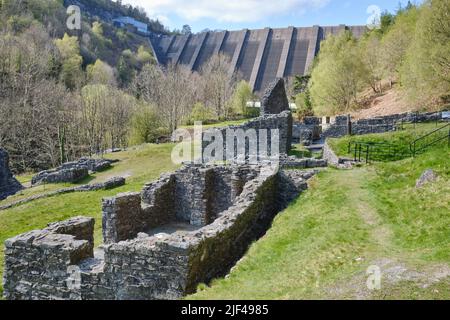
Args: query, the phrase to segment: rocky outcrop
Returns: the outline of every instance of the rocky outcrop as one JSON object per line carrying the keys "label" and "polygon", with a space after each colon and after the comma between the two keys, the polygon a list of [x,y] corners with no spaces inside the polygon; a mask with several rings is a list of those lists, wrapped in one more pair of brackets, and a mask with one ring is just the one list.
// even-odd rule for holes
{"label": "rocky outcrop", "polygon": [[3,200],[9,196],[13,195],[23,189],[23,187],[14,177],[10,170],[9,165],[9,155],[5,150],[0,148],[0,201]]}
{"label": "rocky outcrop", "polygon": [[432,169],[429,169],[425,171],[417,181],[416,184],[416,188],[418,189],[423,188],[426,184],[431,183],[437,180],[438,176],[436,174]]}

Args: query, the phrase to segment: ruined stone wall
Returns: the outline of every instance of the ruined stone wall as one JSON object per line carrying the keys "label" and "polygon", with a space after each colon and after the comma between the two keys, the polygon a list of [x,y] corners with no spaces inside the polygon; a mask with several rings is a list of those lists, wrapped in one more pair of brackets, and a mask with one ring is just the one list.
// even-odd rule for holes
{"label": "ruined stone wall", "polygon": [[245,167],[233,167],[188,165],[173,173],[164,175],[157,181],[146,185],[141,193],[126,193],[113,197],[103,199],[103,237],[105,243],[113,243],[134,238],[141,232],[160,227],[173,222],[179,222],[201,227],[213,222],[221,212],[229,208],[237,196],[241,193],[244,184],[255,177],[255,172]]}
{"label": "ruined stone wall", "polygon": [[327,161],[329,165],[338,166],[339,164],[339,158],[335,153],[331,147],[329,145],[327,141],[325,141],[323,151],[323,159]]}
{"label": "ruined stone wall", "polygon": [[82,158],[77,161],[65,163],[57,168],[40,172],[32,178],[32,185],[36,185],[44,183],[74,183],[79,181],[85,178],[89,175],[89,171],[96,172],[102,171],[110,168],[112,163],[117,162],[117,160],[100,159],[86,158]]}
{"label": "ruined stone wall", "polygon": [[442,120],[442,112],[435,112],[433,113],[409,113],[397,114],[353,121],[350,115],[343,115],[335,117],[335,122],[325,126],[322,125],[321,134],[318,130],[322,123],[321,118],[315,117],[308,117],[301,123],[295,123],[293,131],[293,141],[305,143],[307,145],[321,137],[325,139],[328,138],[338,138],[347,135],[363,135],[375,133],[381,133],[395,131],[397,127],[402,122],[425,122]]}
{"label": "ruined stone wall", "polygon": [[[256,130],[257,144],[261,138],[261,140],[267,141],[268,151],[269,155],[271,155],[271,130],[279,129],[279,154],[286,154],[290,151],[292,142],[292,115],[290,111],[286,111],[279,114],[271,114],[262,116],[239,126],[231,126],[218,129],[214,129],[206,130],[203,134],[202,154],[205,154],[205,149],[214,143],[217,143],[216,137],[220,137],[220,144],[223,148],[223,161],[227,160],[226,157],[227,156],[226,152],[228,144],[227,141],[227,132],[238,132],[235,130],[241,130],[246,133],[250,128]],[[234,157],[244,154],[238,150],[238,146],[232,140],[230,144],[234,146]],[[248,157],[250,148],[248,140],[245,147],[245,153]],[[266,130],[267,136],[260,136],[260,130]],[[204,159],[204,162],[209,162],[210,159]],[[261,150],[258,150],[258,155],[261,155]]]}
{"label": "ruined stone wall", "polygon": [[337,116],[335,119],[335,123],[331,125],[326,129],[322,131],[322,137],[326,139],[331,137],[335,138],[340,137],[351,134],[351,128],[352,128],[350,115],[340,115],[342,116]]}
{"label": "ruined stone wall", "polygon": [[423,122],[436,121],[441,120],[442,114],[441,112],[436,112],[434,113],[410,113],[396,114],[392,115],[359,120],[352,123],[352,128],[351,133],[354,135],[362,135],[374,133],[381,133],[388,132],[396,130],[396,126],[402,122],[416,122],[418,123]]}
{"label": "ruined stone wall", "polygon": [[[238,167],[214,166],[204,172],[210,176],[204,181],[221,179],[235,197],[228,208],[218,214],[214,221],[207,225],[190,230],[154,234],[141,232],[135,235],[137,224],[124,230],[116,230],[111,234],[131,231],[125,241],[111,241],[93,253],[93,219],[77,218],[65,222],[54,224],[41,231],[35,231],[10,239],[6,243],[5,286],[5,298],[11,299],[177,299],[195,291],[198,284],[226,274],[247,250],[249,245],[263,235],[269,227],[273,217],[306,187],[305,181],[313,176],[315,172],[270,172],[262,175],[261,167],[242,166]],[[184,168],[172,175],[164,176],[157,182],[147,185],[141,194],[122,195],[106,202],[119,211],[120,220],[128,214],[128,220],[144,221],[157,211],[146,211],[161,204],[162,199],[168,200],[174,193],[177,175],[190,175],[189,170]],[[72,281],[68,273],[69,267],[79,268],[79,283]],[[117,228],[110,224],[111,217],[107,216],[102,228]],[[169,220],[177,215],[168,207]],[[159,207],[161,218],[167,208]],[[225,206],[225,202],[211,211]],[[203,167],[193,167],[199,169],[207,169]]]}
{"label": "ruined stone wall", "polygon": [[[231,159],[245,158],[238,160],[245,162],[251,156],[258,158],[252,161],[266,161],[268,156],[277,156],[277,151],[280,155],[284,154],[288,154],[291,149],[293,129],[293,122],[292,113],[290,112],[289,103],[286,93],[284,80],[281,78],[277,78],[270,84],[265,93],[261,103],[261,116],[242,125],[238,126],[231,126],[219,129],[211,129],[202,133],[202,145],[203,163],[207,163],[215,161],[227,161],[231,157],[226,153],[232,153]],[[271,130],[279,130],[279,141],[277,147],[279,150],[272,150],[272,134]],[[223,158],[219,159],[218,155],[214,155],[212,160],[208,158],[210,152],[204,152],[215,146],[223,152]],[[242,134],[246,137],[241,139],[242,147],[237,143],[236,138],[233,134],[237,135]],[[266,146],[266,150],[260,150],[260,143]]]}
{"label": "ruined stone wall", "polygon": [[302,143],[307,146],[312,144],[314,140],[315,141],[320,139],[322,132],[321,119],[316,117],[307,117],[301,122],[295,122],[293,125],[293,141],[296,143]]}
{"label": "ruined stone wall", "polygon": [[79,264],[83,260],[93,257],[93,236],[94,220],[90,218],[83,218],[79,217],[65,222],[50,225],[47,229],[33,231],[5,241],[5,255],[4,294],[7,299],[31,300],[64,299],[79,299],[79,294],[71,290],[67,282],[69,276],[67,267]]}
{"label": "ruined stone wall", "polygon": [[9,155],[5,150],[0,148],[0,201],[14,194],[23,189],[22,185],[15,179],[10,170],[9,165]]}

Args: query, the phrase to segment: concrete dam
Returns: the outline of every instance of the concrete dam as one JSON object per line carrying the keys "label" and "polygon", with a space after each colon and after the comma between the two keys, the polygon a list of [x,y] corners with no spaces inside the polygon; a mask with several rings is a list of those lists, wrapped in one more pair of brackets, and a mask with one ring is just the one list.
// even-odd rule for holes
{"label": "concrete dam", "polygon": [[348,29],[359,39],[366,31],[366,26],[348,26],[342,25],[333,27],[322,27],[318,26],[297,28],[293,27],[274,29],[269,28],[253,30],[206,32],[196,34],[171,36],[159,35],[151,35],[151,42],[158,61],[162,65],[174,64],[183,65],[194,71],[200,71],[203,65],[214,55],[223,54],[229,57],[231,64],[230,73],[238,72],[243,79],[249,82],[255,92],[260,93],[272,82],[277,78],[287,78],[298,75],[306,75],[320,49],[320,43],[331,35],[336,35]]}

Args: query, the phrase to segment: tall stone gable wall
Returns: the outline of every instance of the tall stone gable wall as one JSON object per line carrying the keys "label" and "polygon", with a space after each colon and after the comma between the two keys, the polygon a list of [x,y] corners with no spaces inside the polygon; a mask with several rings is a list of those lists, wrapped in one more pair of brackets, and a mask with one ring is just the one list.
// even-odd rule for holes
{"label": "tall stone gable wall", "polygon": [[263,96],[261,102],[261,115],[275,114],[279,114],[285,111],[290,111],[289,102],[286,92],[284,80],[281,77],[272,82],[269,86]]}
{"label": "tall stone gable wall", "polygon": [[0,148],[0,201],[14,194],[23,189],[22,185],[14,178],[10,170],[9,165],[9,155],[5,150]]}

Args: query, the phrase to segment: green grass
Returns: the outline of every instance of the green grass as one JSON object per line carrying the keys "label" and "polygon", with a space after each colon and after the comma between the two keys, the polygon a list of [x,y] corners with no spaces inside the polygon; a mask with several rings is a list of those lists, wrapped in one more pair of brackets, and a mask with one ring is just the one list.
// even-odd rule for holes
{"label": "green grass", "polygon": [[[378,163],[349,170],[326,169],[312,180],[310,188],[275,219],[273,226],[263,238],[253,244],[244,258],[226,279],[218,279],[208,286],[203,284],[199,286],[199,292],[186,299],[322,299],[327,298],[354,299],[361,288],[365,287],[367,267],[379,260],[388,259],[414,270],[428,272],[437,264],[450,265],[450,150],[441,146],[436,146],[418,157],[389,163]],[[156,179],[161,172],[175,170],[169,158],[173,145],[146,145],[120,153],[107,155],[122,160],[110,170],[96,174],[93,181],[100,181],[116,175],[130,175],[126,186],[110,191],[68,194],[35,201],[31,203],[0,212],[0,242],[24,232],[45,227],[47,223],[66,219],[78,215],[96,217],[95,239],[97,245],[101,243],[101,199],[125,191],[139,191],[144,183]],[[450,279],[446,278],[425,286],[407,280],[396,283],[382,283],[382,291],[367,293],[366,298],[383,299],[450,299]],[[429,168],[435,170],[440,179],[419,190],[415,189],[415,183],[423,171]],[[382,135],[384,139],[408,139],[398,135],[415,135],[409,131]],[[0,273],[3,269],[3,245],[0,249]],[[343,146],[347,138],[334,141],[334,146]],[[374,139],[371,135],[364,138]]]}
{"label": "green grass", "polygon": [[[161,173],[175,170],[176,166],[172,164],[170,156],[173,144],[164,144],[160,145],[145,145],[131,148],[125,152],[110,154],[105,157],[122,160],[115,164],[112,169],[101,172],[94,175],[94,182],[103,181],[115,176],[127,176],[127,182],[125,186],[113,190],[82,193],[75,193],[56,196],[38,200],[0,212],[0,258],[0,278],[2,278],[4,262],[4,248],[3,244],[5,240],[25,232],[46,227],[48,223],[65,220],[75,216],[85,216],[94,217],[96,221],[95,232],[96,246],[102,242],[101,227],[101,201],[103,197],[113,196],[121,192],[140,191],[145,183],[152,181],[158,178]],[[42,187],[38,187],[27,190],[27,194],[42,193]],[[71,185],[65,184],[63,185],[47,185],[46,190],[59,188]]]}
{"label": "green grass", "polygon": [[309,158],[313,155],[311,151],[301,144],[296,144],[294,145],[293,145],[291,150],[289,154],[291,156],[295,156],[299,158]]}
{"label": "green grass", "polygon": [[[423,250],[426,260],[450,261],[450,149],[437,147],[414,159],[410,158],[398,162],[378,164],[375,168],[377,173],[377,179],[370,181],[370,187],[376,195],[376,205],[380,215],[386,223],[391,224],[395,237],[395,242],[400,245],[406,250]],[[431,168],[440,176],[436,182],[421,189],[415,189],[415,182],[427,168]]]}
{"label": "green grass", "polygon": [[[272,227],[264,237],[252,245],[247,254],[226,279],[217,279],[208,286],[202,283],[197,294],[187,297],[191,299],[353,299],[360,297],[360,292],[366,292],[365,299],[450,299],[450,276],[425,287],[407,280],[397,283],[382,282],[382,291],[368,292],[365,284],[367,267],[380,260],[389,259],[412,270],[424,272],[427,277],[433,277],[429,270],[437,263],[450,267],[450,173],[449,152],[447,148],[437,147],[414,159],[408,159],[397,162],[377,164],[343,171],[328,169],[312,180],[310,189],[275,219]],[[431,167],[439,174],[439,179],[420,190],[415,190],[415,183],[423,171]]]}
{"label": "green grass", "polygon": [[[403,158],[408,158],[410,155],[410,143],[416,139],[444,125],[439,123],[437,127],[435,123],[426,123],[424,124],[417,124],[415,127],[411,126],[405,126],[405,130],[401,131],[378,134],[373,134],[358,136],[348,136],[341,138],[334,138],[328,139],[328,143],[335,151],[338,156],[345,157],[353,157],[353,152],[349,152],[348,147],[350,143],[358,142],[363,143],[382,143],[386,144],[397,145],[399,151],[403,153]],[[447,141],[443,141],[442,144],[448,143]]]}

